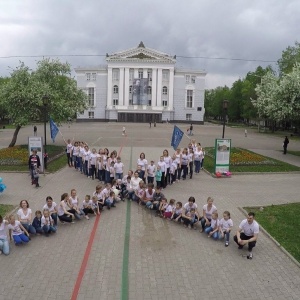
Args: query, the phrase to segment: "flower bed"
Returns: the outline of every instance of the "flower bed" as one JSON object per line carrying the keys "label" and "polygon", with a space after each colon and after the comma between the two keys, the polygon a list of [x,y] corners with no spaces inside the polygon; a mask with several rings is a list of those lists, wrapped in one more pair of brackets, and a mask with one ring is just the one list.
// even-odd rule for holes
{"label": "flower bed", "polygon": [[0,165],[24,165],[28,164],[28,149],[25,148],[20,146],[13,146],[15,147],[0,149]]}

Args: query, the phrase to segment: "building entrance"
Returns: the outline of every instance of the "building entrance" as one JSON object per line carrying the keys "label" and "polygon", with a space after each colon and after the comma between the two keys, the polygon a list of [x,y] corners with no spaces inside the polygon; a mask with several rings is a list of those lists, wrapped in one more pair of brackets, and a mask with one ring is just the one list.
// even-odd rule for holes
{"label": "building entrance", "polygon": [[154,123],[154,122],[158,123],[162,122],[162,114],[154,113],[118,113],[118,122],[130,122],[143,123],[147,123],[151,122]]}

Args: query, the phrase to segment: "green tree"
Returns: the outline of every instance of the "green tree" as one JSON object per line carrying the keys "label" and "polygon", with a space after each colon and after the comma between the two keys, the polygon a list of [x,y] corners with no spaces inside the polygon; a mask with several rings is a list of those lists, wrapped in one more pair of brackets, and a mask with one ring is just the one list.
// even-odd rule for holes
{"label": "green tree", "polygon": [[280,75],[286,74],[292,72],[293,68],[294,67],[296,63],[300,63],[300,43],[296,41],[294,46],[288,46],[282,53],[282,57],[277,61],[280,73]]}
{"label": "green tree", "polygon": [[[83,91],[77,88],[76,81],[71,76],[71,66],[67,63],[62,63],[58,60],[45,59],[37,63],[37,69],[34,71],[31,70],[23,63],[13,71],[9,80],[0,86],[0,103],[5,109],[9,118],[16,127],[9,147],[15,146],[16,140],[21,127],[26,125],[33,120],[42,119],[43,114],[45,107],[48,114],[58,123],[59,123],[69,118],[73,118],[78,112],[82,112],[87,106],[87,96]],[[48,99],[47,107],[44,106],[43,99],[46,95]]]}

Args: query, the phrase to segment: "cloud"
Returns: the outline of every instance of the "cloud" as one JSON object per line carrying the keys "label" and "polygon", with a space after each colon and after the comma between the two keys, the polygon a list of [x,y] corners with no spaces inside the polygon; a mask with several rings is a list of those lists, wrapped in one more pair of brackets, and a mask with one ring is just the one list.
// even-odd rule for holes
{"label": "cloud", "polygon": [[[81,54],[90,55],[110,53],[134,47],[142,40],[146,46],[174,55],[185,56],[237,58],[259,60],[278,60],[283,50],[299,39],[298,27],[300,10],[300,2],[296,0],[286,1],[269,0],[261,1],[257,0],[251,1],[192,0],[188,1],[168,0],[120,1],[122,0],[106,1],[87,0],[83,2],[78,0],[58,0],[46,1],[27,0],[23,1],[0,1],[0,35],[5,38],[1,42],[0,57],[31,55],[70,55]],[[210,88],[220,85],[229,85],[235,80],[246,75],[247,71],[253,71],[259,65],[265,66],[269,63],[228,60],[179,58],[177,66],[205,69],[208,73],[206,86]],[[11,67],[15,67],[20,59],[33,68],[38,58],[0,58],[0,76],[7,76]],[[62,61],[68,60],[74,66],[97,65],[105,63],[102,57],[70,57],[61,57]]]}

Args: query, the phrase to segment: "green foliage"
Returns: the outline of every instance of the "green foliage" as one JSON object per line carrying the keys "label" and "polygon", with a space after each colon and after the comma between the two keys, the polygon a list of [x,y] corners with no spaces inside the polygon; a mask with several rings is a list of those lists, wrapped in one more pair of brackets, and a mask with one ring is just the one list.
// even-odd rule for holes
{"label": "green foliage", "polygon": [[14,207],[13,205],[0,204],[0,214],[3,218],[4,217],[15,208]]}
{"label": "green foliage", "polygon": [[278,61],[279,70],[281,75],[291,73],[296,63],[300,63],[300,43],[296,41],[294,46],[289,46],[282,52],[282,56]]}
{"label": "green foliage", "polygon": [[[79,112],[83,111],[87,106],[87,98],[85,93],[77,87],[76,81],[71,76],[71,69],[69,63],[62,63],[58,60],[45,59],[37,63],[37,69],[33,71],[23,63],[12,72],[10,79],[0,85],[0,107],[4,108],[9,119],[18,127],[26,125],[34,120],[44,119],[45,108],[47,112],[57,123],[59,123],[75,116]],[[43,99],[46,95],[49,99],[47,105],[44,106]]]}
{"label": "green foliage", "polygon": [[256,217],[255,217],[259,224],[261,224],[268,232],[278,242],[300,262],[300,245],[298,242],[300,238],[300,221],[299,217],[300,211],[300,203],[293,203],[289,204],[281,205],[276,205],[268,206],[263,209],[247,207],[245,208],[247,212],[251,211],[255,213]]}

